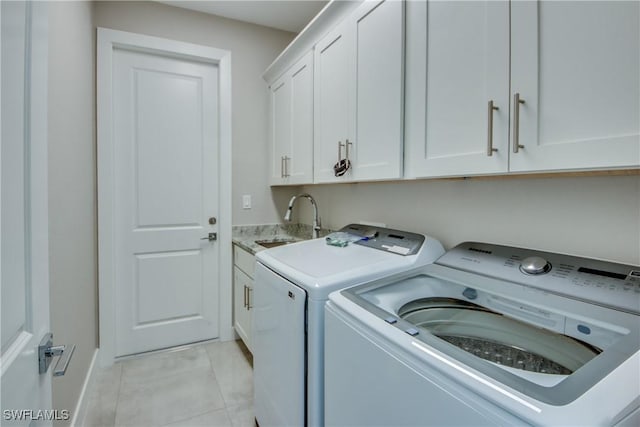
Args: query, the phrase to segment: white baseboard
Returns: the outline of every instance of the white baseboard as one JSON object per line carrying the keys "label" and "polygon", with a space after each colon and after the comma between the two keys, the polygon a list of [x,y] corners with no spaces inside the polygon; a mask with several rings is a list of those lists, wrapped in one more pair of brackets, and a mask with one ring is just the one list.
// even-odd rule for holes
{"label": "white baseboard", "polygon": [[70,427],[81,427],[86,416],[91,392],[94,388],[95,376],[97,369],[97,362],[99,349],[95,349],[87,374],[86,374],[82,389],[71,420]]}

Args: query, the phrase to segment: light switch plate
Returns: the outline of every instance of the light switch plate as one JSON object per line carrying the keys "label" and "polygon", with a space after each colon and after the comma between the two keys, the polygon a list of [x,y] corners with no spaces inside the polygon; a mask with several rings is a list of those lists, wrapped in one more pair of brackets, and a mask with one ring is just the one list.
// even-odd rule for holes
{"label": "light switch plate", "polygon": [[251,209],[251,195],[243,195],[242,198],[242,205],[243,209]]}

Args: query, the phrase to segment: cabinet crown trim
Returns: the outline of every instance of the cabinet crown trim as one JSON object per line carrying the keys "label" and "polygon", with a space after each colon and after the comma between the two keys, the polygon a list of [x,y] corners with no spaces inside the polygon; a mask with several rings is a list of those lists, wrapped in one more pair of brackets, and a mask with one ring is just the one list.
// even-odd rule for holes
{"label": "cabinet crown trim", "polygon": [[363,0],[349,1],[333,0],[328,3],[296,37],[262,74],[263,79],[270,85],[284,73],[288,68],[292,64],[299,59],[307,52],[312,49],[318,40],[320,39],[344,17],[358,6]]}

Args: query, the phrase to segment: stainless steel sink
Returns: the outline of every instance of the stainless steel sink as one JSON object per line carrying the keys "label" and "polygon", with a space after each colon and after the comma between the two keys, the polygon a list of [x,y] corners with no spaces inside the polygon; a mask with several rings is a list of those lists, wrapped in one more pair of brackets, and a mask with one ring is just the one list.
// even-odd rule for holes
{"label": "stainless steel sink", "polygon": [[295,240],[256,240],[255,243],[262,246],[266,248],[271,248],[276,247],[295,242]]}

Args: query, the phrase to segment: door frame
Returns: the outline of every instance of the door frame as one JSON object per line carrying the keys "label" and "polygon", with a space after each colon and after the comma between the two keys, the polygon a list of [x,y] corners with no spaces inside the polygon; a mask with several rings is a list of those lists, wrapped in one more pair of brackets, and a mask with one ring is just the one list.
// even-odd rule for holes
{"label": "door frame", "polygon": [[218,224],[219,266],[218,276],[219,284],[219,340],[224,341],[235,339],[232,324],[232,291],[231,182],[231,52],[216,48],[145,35],[103,28],[97,28],[97,65],[96,69],[97,103],[97,156],[98,208],[98,279],[99,301],[99,361],[101,366],[110,366],[115,360],[115,315],[115,267],[114,240],[115,232],[114,219],[115,169],[113,136],[112,89],[113,52],[115,48],[150,53],[218,65],[219,107],[218,111],[219,163],[219,203]]}

